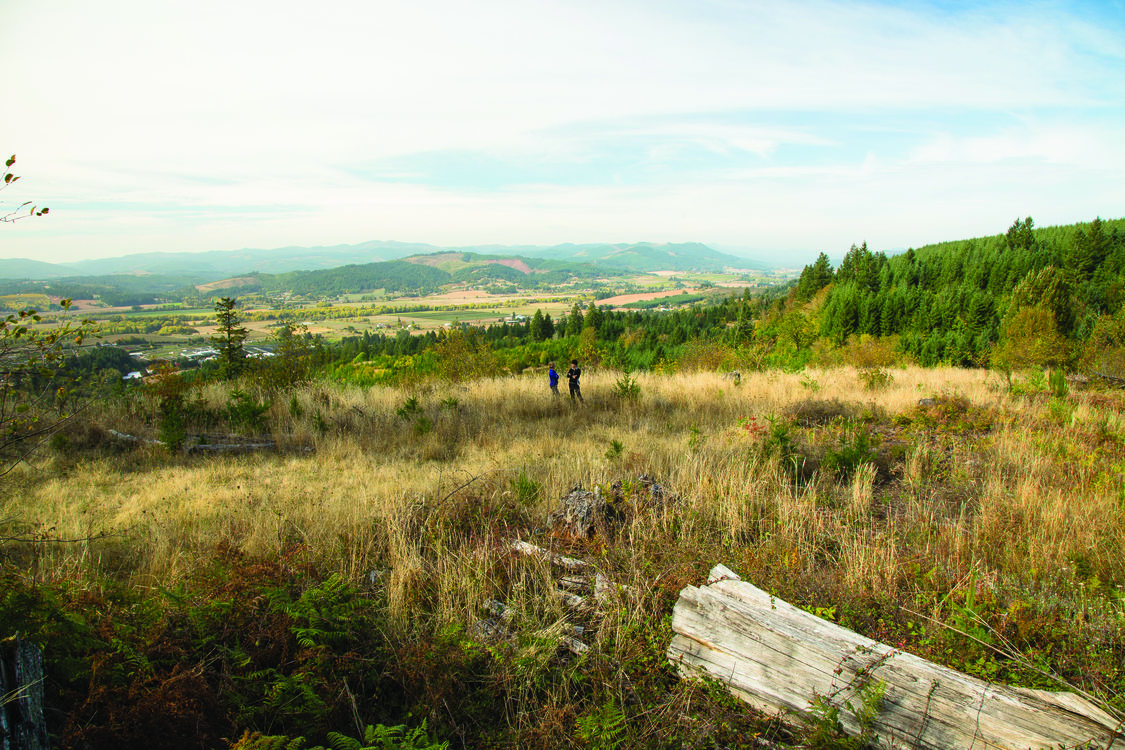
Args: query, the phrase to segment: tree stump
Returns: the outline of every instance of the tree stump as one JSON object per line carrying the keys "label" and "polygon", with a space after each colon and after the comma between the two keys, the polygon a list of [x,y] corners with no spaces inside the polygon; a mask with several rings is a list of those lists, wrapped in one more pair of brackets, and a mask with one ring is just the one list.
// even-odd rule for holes
{"label": "tree stump", "polygon": [[44,718],[43,660],[39,647],[16,636],[0,642],[0,738],[0,750],[47,750],[50,746]]}

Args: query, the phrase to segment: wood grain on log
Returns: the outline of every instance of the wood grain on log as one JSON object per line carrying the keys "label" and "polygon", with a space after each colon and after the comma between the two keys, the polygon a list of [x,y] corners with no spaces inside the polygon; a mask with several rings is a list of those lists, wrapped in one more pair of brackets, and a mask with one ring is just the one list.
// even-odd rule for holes
{"label": "wood grain on log", "polygon": [[1124,739],[1114,718],[1079,696],[991,684],[883,644],[805,612],[741,580],[728,569],[716,565],[706,586],[684,588],[675,607],[672,626],[675,633],[667,654],[684,676],[703,676],[721,680],[733,694],[765,712],[809,713],[817,697],[840,709],[838,718],[846,730],[857,735],[864,731],[853,707],[861,706],[864,691],[880,686],[883,691],[881,709],[865,729],[883,745],[892,748],[1050,748],[1094,743],[1105,748],[1114,738]]}

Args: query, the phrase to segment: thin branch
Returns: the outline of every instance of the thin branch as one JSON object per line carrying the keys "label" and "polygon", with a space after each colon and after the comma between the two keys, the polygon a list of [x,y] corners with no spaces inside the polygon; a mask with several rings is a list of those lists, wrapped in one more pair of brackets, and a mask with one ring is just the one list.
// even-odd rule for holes
{"label": "thin branch", "polygon": [[101,532],[97,534],[85,537],[65,539],[53,538],[42,538],[11,536],[0,536],[0,542],[13,542],[27,544],[74,544],[101,540],[107,538],[122,537],[134,527],[130,527],[122,531],[112,532]]}
{"label": "thin branch", "polygon": [[1105,701],[1078,687],[1053,671],[1047,671],[1034,664],[990,625],[974,613],[974,618],[1002,641],[1007,649],[1001,649],[994,645],[933,617],[912,610],[906,607],[899,607],[904,611],[966,637],[998,655],[1015,662],[1021,666],[1053,681],[1088,700],[1103,709],[1115,719],[1123,719],[1119,727],[1125,724],[1122,714]]}

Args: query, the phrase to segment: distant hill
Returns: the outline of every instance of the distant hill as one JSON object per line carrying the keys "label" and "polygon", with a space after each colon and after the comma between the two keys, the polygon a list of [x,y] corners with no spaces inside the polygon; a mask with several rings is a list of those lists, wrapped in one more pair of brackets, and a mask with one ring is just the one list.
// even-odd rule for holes
{"label": "distant hill", "polygon": [[623,244],[566,244],[543,248],[522,248],[520,253],[529,257],[550,258],[564,258],[597,266],[635,272],[663,270],[680,271],[721,271],[728,268],[745,269],[764,268],[761,263],[720,252],[702,243],[668,243],[662,244],[642,242]]}
{"label": "distant hill", "polygon": [[769,267],[762,263],[719,252],[701,243],[671,243],[567,244],[551,246],[523,246],[482,245],[459,247],[440,247],[423,243],[408,243],[388,241],[370,241],[361,244],[306,247],[294,246],[271,249],[249,249],[192,253],[145,253],[60,264],[54,264],[26,259],[0,260],[0,279],[38,279],[125,274],[149,274],[190,278],[197,285],[258,272],[274,274],[331,269],[349,265],[361,265],[440,253],[494,255],[510,258],[536,258],[588,264],[601,268],[638,272],[661,270],[689,271],[716,271],[724,268],[761,269]]}
{"label": "distant hill", "polygon": [[73,266],[61,264],[55,264],[23,258],[15,259],[0,259],[0,279],[51,279],[77,275],[82,273]]}

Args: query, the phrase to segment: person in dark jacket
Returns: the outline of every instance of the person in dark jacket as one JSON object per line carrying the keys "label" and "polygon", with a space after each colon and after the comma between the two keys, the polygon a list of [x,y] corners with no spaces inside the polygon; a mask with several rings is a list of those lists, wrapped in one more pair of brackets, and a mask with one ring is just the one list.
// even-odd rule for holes
{"label": "person in dark jacket", "polygon": [[559,382],[559,375],[556,370],[554,362],[549,362],[549,373],[548,371],[550,389],[555,396],[559,396],[558,384]]}
{"label": "person in dark jacket", "polygon": [[576,399],[584,402],[580,388],[580,382],[581,370],[578,366],[577,359],[571,361],[571,366],[567,373],[568,382],[570,395],[572,399]]}

